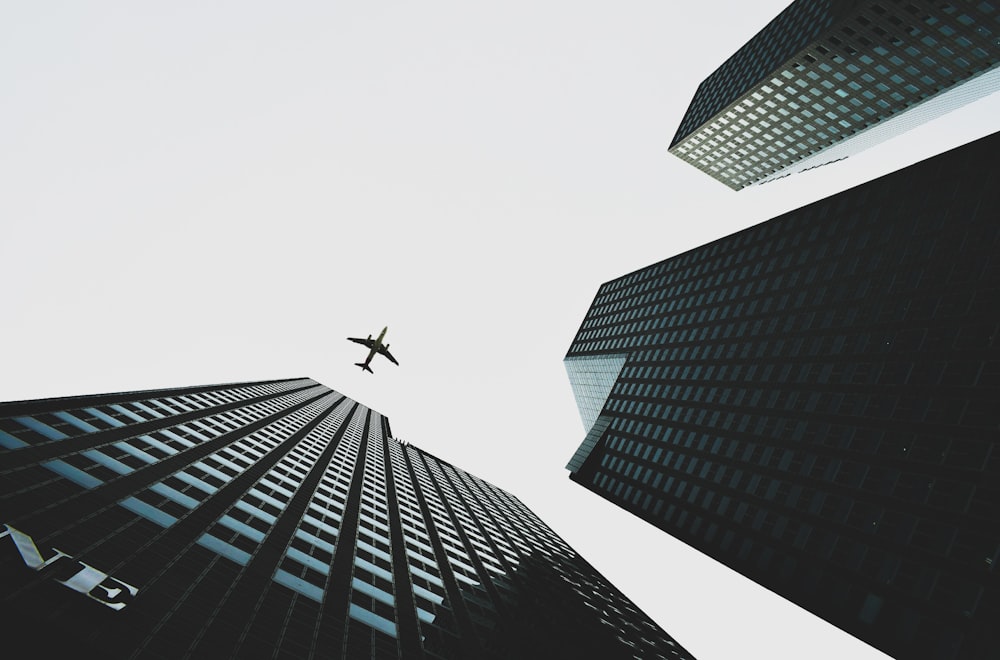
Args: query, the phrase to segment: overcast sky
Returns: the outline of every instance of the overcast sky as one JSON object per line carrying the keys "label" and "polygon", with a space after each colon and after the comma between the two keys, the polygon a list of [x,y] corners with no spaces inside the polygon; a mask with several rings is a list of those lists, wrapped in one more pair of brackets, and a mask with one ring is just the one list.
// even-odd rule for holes
{"label": "overcast sky", "polygon": [[[585,433],[561,362],[599,284],[997,130],[998,94],[842,162],[736,194],[668,153],[666,148],[699,82],[784,8],[786,0],[707,2],[552,0],[313,2],[35,2],[0,4],[0,401],[308,375],[388,416],[395,435],[514,493],[700,660],[742,658],[860,660],[886,657],[570,482],[564,467]],[[398,368],[378,357],[372,376],[353,366],[365,350],[344,338],[377,333],[385,324]]]}

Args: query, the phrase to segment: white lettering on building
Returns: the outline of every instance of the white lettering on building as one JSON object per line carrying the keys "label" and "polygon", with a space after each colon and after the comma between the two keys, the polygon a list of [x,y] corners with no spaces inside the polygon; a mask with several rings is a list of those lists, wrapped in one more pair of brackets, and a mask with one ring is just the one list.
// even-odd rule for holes
{"label": "white lettering on building", "polygon": [[122,610],[137,593],[138,589],[70,556],[60,550],[52,548],[53,554],[46,560],[30,536],[6,524],[0,524],[0,539],[7,537],[11,538],[25,565],[37,572],[55,565],[64,567],[75,563],[78,570],[66,579],[56,579],[56,581],[114,610]]}

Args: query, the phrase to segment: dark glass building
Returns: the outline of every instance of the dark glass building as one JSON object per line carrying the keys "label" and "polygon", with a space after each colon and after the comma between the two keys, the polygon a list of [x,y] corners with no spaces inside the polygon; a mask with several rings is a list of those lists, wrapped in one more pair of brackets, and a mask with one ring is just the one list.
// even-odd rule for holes
{"label": "dark glass building", "polygon": [[601,285],[564,361],[588,432],[569,464],[571,479],[895,658],[1000,658],[1000,283],[1000,132]]}
{"label": "dark glass building", "polygon": [[537,658],[691,658],[687,653],[588,564],[514,496],[416,448],[393,439],[387,418],[309,379],[288,380],[29,401],[0,404],[0,565],[4,645],[38,657]]}
{"label": "dark glass building", "polygon": [[841,159],[1000,89],[1000,2],[968,0],[941,2],[930,0],[861,0],[857,1],[797,0],[703,81],[699,87],[671,143],[669,151],[735,190]]}

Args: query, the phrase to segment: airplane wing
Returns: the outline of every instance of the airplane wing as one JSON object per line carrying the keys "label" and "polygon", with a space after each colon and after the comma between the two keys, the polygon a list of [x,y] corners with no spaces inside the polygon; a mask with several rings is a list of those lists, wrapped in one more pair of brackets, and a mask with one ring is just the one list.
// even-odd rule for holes
{"label": "airplane wing", "polygon": [[370,349],[374,344],[374,340],[349,337],[347,339],[353,342],[363,345]]}
{"label": "airplane wing", "polygon": [[390,361],[398,366],[399,364],[398,362],[384,346],[381,346],[378,352],[382,355],[389,359]]}

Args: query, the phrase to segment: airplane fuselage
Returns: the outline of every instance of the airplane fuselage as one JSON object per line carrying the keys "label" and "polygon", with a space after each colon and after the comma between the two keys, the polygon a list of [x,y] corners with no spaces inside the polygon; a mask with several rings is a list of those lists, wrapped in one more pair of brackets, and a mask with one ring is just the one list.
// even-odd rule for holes
{"label": "airplane fuselage", "polygon": [[387,327],[386,325],[375,340],[370,333],[366,339],[348,337],[348,340],[364,345],[370,350],[364,362],[354,364],[371,373],[372,371],[369,365],[377,354],[382,354],[393,363],[398,365],[397,361],[389,352],[389,344],[383,342],[387,332]]}
{"label": "airplane fuselage", "polygon": [[[372,346],[368,355],[363,363],[366,367],[369,365],[382,346],[382,341],[387,332],[387,327],[386,325],[374,341],[375,342]],[[371,338],[370,334],[368,338]]]}

